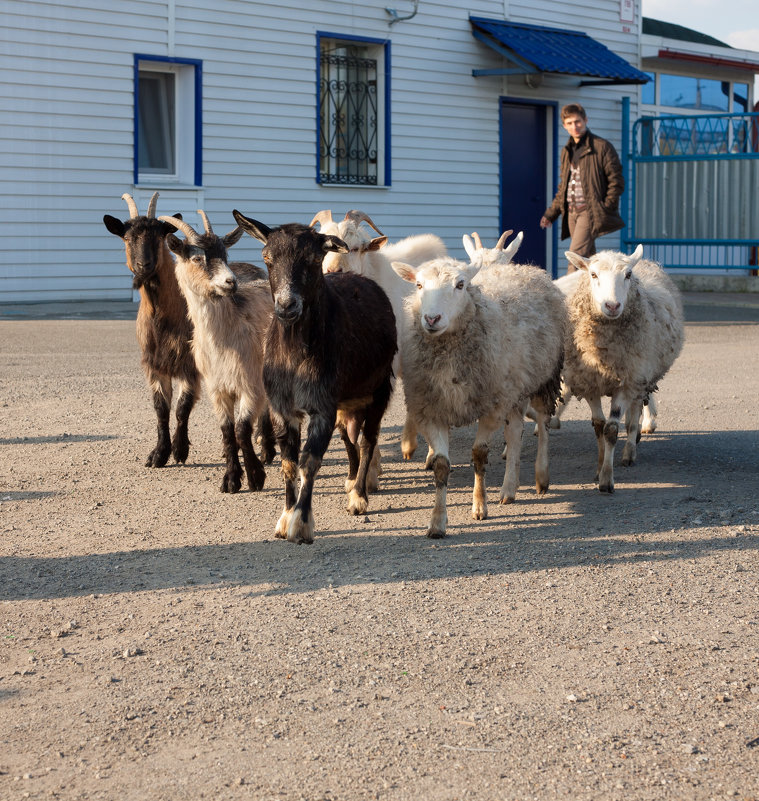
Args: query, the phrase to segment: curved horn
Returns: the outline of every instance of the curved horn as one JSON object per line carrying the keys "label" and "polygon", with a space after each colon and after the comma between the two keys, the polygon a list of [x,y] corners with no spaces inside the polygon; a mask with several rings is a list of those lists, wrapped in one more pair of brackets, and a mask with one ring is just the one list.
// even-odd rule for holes
{"label": "curved horn", "polygon": [[344,219],[352,221],[357,225],[361,222],[365,222],[381,236],[385,235],[380,231],[367,214],[359,210],[349,210],[346,214]]}
{"label": "curved horn", "polygon": [[496,245],[495,248],[499,250],[503,250],[505,243],[509,236],[513,233],[513,228],[503,232]]}
{"label": "curved horn", "polygon": [[155,212],[156,208],[157,200],[159,196],[159,192],[155,191],[150,200],[146,214],[147,217],[150,218],[155,217]]}
{"label": "curved horn", "polygon": [[473,232],[472,237],[474,241],[476,249],[480,250],[483,249],[483,245],[479,235],[478,232]]}
{"label": "curved horn", "polygon": [[309,227],[313,227],[317,222],[323,227],[327,224],[332,222],[332,217],[331,210],[322,210],[317,213],[312,220],[309,225]]}
{"label": "curved horn", "polygon": [[184,233],[187,239],[190,244],[197,244],[199,237],[198,233],[185,221],[175,217],[167,216],[159,216],[158,219],[164,222],[170,223],[173,226]]}
{"label": "curved horn", "polygon": [[201,218],[203,222],[205,229],[206,234],[213,234],[213,230],[206,214],[204,210],[198,209],[197,212]]}
{"label": "curved horn", "polygon": [[137,207],[136,203],[131,195],[127,193],[122,194],[122,198],[127,204],[129,210],[130,216],[132,219],[140,216]]}

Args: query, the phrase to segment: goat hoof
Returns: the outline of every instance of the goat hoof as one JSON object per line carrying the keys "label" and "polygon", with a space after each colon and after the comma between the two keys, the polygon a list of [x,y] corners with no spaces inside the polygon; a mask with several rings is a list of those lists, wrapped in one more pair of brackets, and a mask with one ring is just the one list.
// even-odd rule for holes
{"label": "goat hoof", "polygon": [[353,515],[358,515],[365,514],[368,509],[368,500],[360,495],[355,490],[351,490],[348,499],[347,511]]}
{"label": "goat hoof", "polygon": [[554,416],[550,418],[550,419],[547,425],[548,428],[557,430],[561,428],[560,418]]}
{"label": "goat hoof", "polygon": [[544,496],[547,492],[549,488],[549,484],[547,483],[544,484],[536,481],[536,492],[538,496]]}
{"label": "goat hoof", "polygon": [[221,492],[233,494],[239,492],[241,485],[240,475],[235,475],[225,474],[222,481]]}
{"label": "goat hoof", "polygon": [[266,474],[264,470],[254,472],[253,476],[248,476],[248,486],[251,491],[255,492],[263,490],[265,484]]}
{"label": "goat hoof", "polygon": [[275,537],[283,539],[287,539],[287,535],[291,514],[292,514],[290,510],[285,509],[282,514],[275,528]]}
{"label": "goat hoof", "polygon": [[608,484],[600,484],[599,489],[601,493],[612,494],[614,493],[614,486],[612,482]]}
{"label": "goat hoof", "polygon": [[631,457],[627,457],[623,456],[621,460],[621,464],[626,467],[631,466],[635,464],[635,458]]}
{"label": "goat hoof", "polygon": [[515,502],[515,495],[508,496],[510,495],[501,495],[500,500],[500,505],[505,505],[510,504]]}
{"label": "goat hoof", "polygon": [[164,467],[168,460],[171,450],[168,448],[160,448],[156,447],[148,456],[145,463],[145,467],[157,468]]}
{"label": "goat hoof", "polygon": [[473,504],[472,511],[472,518],[475,520],[483,520],[488,518],[487,506],[485,504]]}
{"label": "goat hoof", "polygon": [[303,518],[302,510],[294,510],[290,519],[287,531],[287,541],[299,544],[309,544],[313,543],[314,522],[312,513],[309,511],[306,521]]}
{"label": "goat hoof", "polygon": [[376,476],[368,475],[366,481],[366,490],[368,494],[373,494],[379,491],[379,480]]}
{"label": "goat hoof", "polygon": [[446,535],[446,531],[440,528],[431,526],[427,531],[426,536],[431,539],[443,539]]}
{"label": "goat hoof", "polygon": [[185,463],[188,457],[190,443],[186,438],[179,440],[175,440],[172,445],[172,454],[176,463]]}

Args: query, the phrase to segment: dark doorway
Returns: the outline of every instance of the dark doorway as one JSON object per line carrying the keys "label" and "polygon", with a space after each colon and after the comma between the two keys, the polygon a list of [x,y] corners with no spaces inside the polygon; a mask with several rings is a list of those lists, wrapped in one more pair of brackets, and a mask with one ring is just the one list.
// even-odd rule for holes
{"label": "dark doorway", "polygon": [[[549,159],[548,138],[548,124],[553,105],[501,98],[500,105],[501,154],[500,158],[501,231],[512,228],[515,232],[524,231],[524,241],[515,259],[520,263],[532,263],[554,272],[553,228],[542,230],[538,222],[551,200],[548,176],[549,163],[553,164],[553,158]],[[551,152],[555,152],[552,135]]]}

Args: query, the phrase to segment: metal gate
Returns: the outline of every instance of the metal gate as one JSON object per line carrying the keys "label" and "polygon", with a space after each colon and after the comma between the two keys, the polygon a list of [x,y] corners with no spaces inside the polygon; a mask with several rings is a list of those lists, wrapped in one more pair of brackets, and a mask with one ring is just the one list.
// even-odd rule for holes
{"label": "metal gate", "polygon": [[759,113],[680,115],[641,118],[633,125],[630,222],[625,240],[628,248],[644,243],[647,255],[669,268],[693,270],[756,270],[759,241]]}

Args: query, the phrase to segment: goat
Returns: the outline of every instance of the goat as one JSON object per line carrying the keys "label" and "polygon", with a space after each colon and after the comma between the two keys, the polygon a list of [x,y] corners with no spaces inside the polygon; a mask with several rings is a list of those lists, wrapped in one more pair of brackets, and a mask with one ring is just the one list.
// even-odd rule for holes
{"label": "goat", "polygon": [[[145,461],[147,467],[164,467],[171,453],[178,464],[187,461],[190,445],[188,431],[189,417],[199,395],[200,378],[191,349],[192,325],[187,316],[187,305],[180,291],[175,274],[174,262],[166,245],[166,237],[176,230],[175,226],[155,217],[158,191],[152,196],[145,216],[141,216],[131,195],[126,193],[121,196],[128,206],[130,218],[124,221],[110,215],[104,215],[103,220],[108,231],[122,239],[125,245],[127,266],[133,274],[133,287],[139,291],[140,301],[136,324],[136,336],[141,349],[143,370],[153,394],[153,404],[157,419],[157,442]],[[176,379],[179,392],[176,413],[176,426],[173,442],[170,433],[170,418],[173,384]],[[174,219],[181,220],[181,215],[177,214]]]}
{"label": "goat", "polygon": [[[274,302],[274,315],[266,335],[266,360],[263,377],[282,460],[282,471],[285,483],[285,507],[275,528],[275,535],[293,542],[312,543],[314,534],[312,503],[313,484],[336,424],[348,453],[350,486],[347,510],[354,515],[365,513],[368,507],[366,488],[367,473],[377,441],[381,421],[392,392],[392,363],[397,348],[394,314],[386,294],[372,280],[349,273],[323,274],[322,263],[326,252],[347,252],[347,245],[337,237],[318,233],[311,227],[292,222],[273,229],[234,210],[235,222],[248,233],[265,244],[261,254],[268,269],[271,292]],[[300,421],[308,415],[306,442],[300,455]],[[363,431],[359,460],[356,448],[359,432]],[[300,476],[300,490],[296,499],[296,469]]]}
{"label": "goat", "polygon": [[[262,378],[264,334],[272,316],[272,304],[265,271],[245,263],[228,263],[227,250],[243,235],[239,226],[222,238],[214,233],[205,212],[198,210],[206,231],[201,235],[182,219],[168,217],[159,218],[184,233],[186,240],[170,234],[166,244],[176,256],[176,275],[194,326],[192,349],[221,427],[226,467],[221,487],[222,492],[236,493],[241,487],[242,470],[237,449],[242,451],[248,486],[253,491],[263,489],[266,472],[254,449],[252,441],[253,421],[264,417],[266,401]],[[240,407],[235,421],[235,403]]]}

